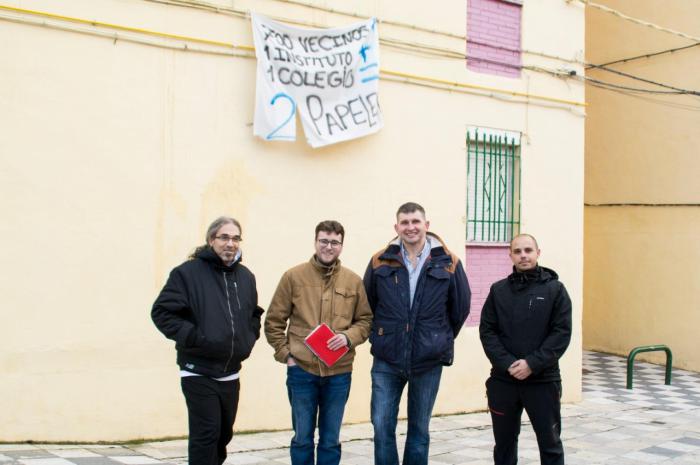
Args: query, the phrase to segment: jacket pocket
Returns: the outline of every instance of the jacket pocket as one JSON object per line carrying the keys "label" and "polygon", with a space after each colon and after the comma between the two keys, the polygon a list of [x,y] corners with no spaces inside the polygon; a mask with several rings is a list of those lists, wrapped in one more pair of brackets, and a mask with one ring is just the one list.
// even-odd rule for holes
{"label": "jacket pocket", "polygon": [[421,298],[420,307],[428,312],[421,312],[420,318],[425,318],[433,320],[440,317],[447,305],[447,301],[449,293],[450,278],[451,276],[443,267],[429,267],[426,272],[426,277],[422,291]]}
{"label": "jacket pocket", "polygon": [[308,329],[290,325],[288,329],[287,336],[290,352],[293,358],[300,361],[310,363],[313,361],[314,354],[306,345],[304,342],[305,337],[312,331]]}
{"label": "jacket pocket", "polygon": [[414,363],[429,362],[439,362],[447,364],[452,364],[454,339],[452,330],[446,323],[439,325],[429,325],[417,326],[414,338],[413,357]]}
{"label": "jacket pocket", "polygon": [[236,333],[234,355],[240,361],[247,359],[251,353],[256,340],[255,334],[249,326],[240,325],[241,326]]}
{"label": "jacket pocket", "polygon": [[335,288],[333,298],[333,317],[332,326],[335,331],[344,330],[350,327],[352,323],[354,312],[358,300],[357,292],[354,290],[342,288]]}
{"label": "jacket pocket", "polygon": [[526,296],[526,300],[520,308],[516,308],[513,317],[513,321],[516,325],[516,326],[522,323],[529,322],[534,319],[538,321],[548,321],[551,311],[551,307],[548,301],[548,296],[534,293],[531,293]]}
{"label": "jacket pocket", "polygon": [[372,328],[370,335],[371,351],[372,355],[391,363],[397,363],[399,358],[401,348],[404,346],[401,343],[401,334],[400,327],[395,324],[384,324],[379,322],[375,322]]}
{"label": "jacket pocket", "polygon": [[230,339],[226,340],[213,340],[205,337],[197,341],[194,346],[186,347],[177,347],[180,352],[205,359],[212,360],[226,360],[230,355],[231,347],[231,343]]}
{"label": "jacket pocket", "polygon": [[432,278],[440,280],[449,280],[450,276],[449,272],[443,268],[439,267],[432,267],[427,270],[427,275]]}
{"label": "jacket pocket", "polygon": [[403,282],[408,276],[400,273],[400,268],[396,267],[382,266],[375,271],[375,283],[376,287],[375,292],[377,296],[381,296],[379,303],[386,313],[385,317],[389,317],[393,311],[392,309],[402,309],[404,305],[408,305],[408,295],[404,296],[402,290],[407,293],[409,289],[408,282]]}
{"label": "jacket pocket", "polygon": [[262,308],[249,306],[241,308],[235,319],[235,340],[234,357],[241,361],[247,359],[250,355],[257,339],[259,338],[260,328],[260,316],[262,313]]}

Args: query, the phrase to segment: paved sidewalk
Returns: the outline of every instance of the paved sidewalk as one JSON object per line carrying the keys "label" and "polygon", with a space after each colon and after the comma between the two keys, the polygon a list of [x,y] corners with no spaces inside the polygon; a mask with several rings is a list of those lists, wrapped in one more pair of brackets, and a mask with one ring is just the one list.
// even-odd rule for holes
{"label": "paved sidewalk", "polygon": [[[562,406],[563,435],[567,464],[572,465],[693,464],[700,465],[700,374],[674,369],[672,385],[665,387],[663,367],[637,362],[633,390],[625,390],[625,358],[584,351],[583,401],[579,404]],[[119,465],[186,464],[186,440],[176,440],[131,446],[61,445],[0,445],[0,465]],[[491,457],[493,441],[489,417],[485,412],[432,418],[431,428],[430,465],[460,464],[469,465],[493,464]],[[237,434],[230,445],[227,464],[277,465],[290,463],[288,447],[292,432],[284,431],[271,433]],[[372,428],[368,423],[342,427],[343,464],[371,464],[373,460]],[[539,464],[536,441],[529,424],[524,423],[520,441],[519,464]],[[405,422],[399,422],[399,442],[405,440]]]}

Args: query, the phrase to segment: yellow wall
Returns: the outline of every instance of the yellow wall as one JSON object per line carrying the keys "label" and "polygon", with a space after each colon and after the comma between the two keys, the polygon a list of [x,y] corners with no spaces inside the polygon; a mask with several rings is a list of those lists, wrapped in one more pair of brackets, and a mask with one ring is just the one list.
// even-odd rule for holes
{"label": "yellow wall", "polygon": [[[696,207],[672,208],[621,207],[617,208],[587,208],[585,216],[586,228],[585,301],[584,340],[586,348],[626,355],[632,347],[651,344],[667,344],[673,350],[675,366],[697,371],[700,366],[700,356],[697,349],[697,329],[700,325],[700,282],[697,278],[696,244],[700,223],[700,210]],[[665,361],[665,355],[661,352],[646,357],[660,363]]]}
{"label": "yellow wall", "polygon": [[[579,107],[563,104],[514,103],[518,98],[479,96],[381,80],[379,89],[386,127],[376,135],[314,151],[301,141],[268,143],[252,137],[255,60],[181,51],[24,24],[0,18],[0,107],[0,157],[0,203],[4,272],[1,277],[0,398],[0,440],[114,440],[186,434],[186,421],[172,341],[166,341],[150,322],[150,307],[168,274],[202,240],[206,225],[223,212],[239,218],[243,226],[245,262],[257,275],[261,305],[266,306],[282,272],[313,254],[313,228],[320,219],[337,218],[348,230],[343,264],[362,274],[370,255],[392,237],[395,208],[411,199],[424,205],[434,230],[456,251],[463,250],[466,188],[465,135],[468,124],[523,131],[522,164],[523,229],[538,236],[543,250],[543,264],[556,268],[574,300],[575,334],[563,363],[566,402],[580,399],[583,212],[583,115]],[[137,0],[81,0],[68,2],[17,0],[3,2],[14,6],[251,46],[250,21],[216,13]],[[381,68],[581,102],[584,86],[538,73],[525,73],[521,80],[469,73],[462,60],[428,57],[383,46]],[[271,348],[261,340],[244,366],[237,430],[290,427],[283,366],[273,360]],[[522,46],[569,58],[583,51],[583,8],[556,0],[526,3]],[[435,413],[483,409],[488,362],[482,352],[476,328],[465,328],[458,341],[455,366],[446,369]],[[360,2],[351,6],[339,1],[324,5],[464,34],[465,2],[450,2],[441,8],[426,8],[423,2]],[[277,1],[241,2],[236,7],[335,27],[355,20]],[[360,347],[345,421],[367,421],[369,414],[369,346]],[[380,35],[464,50],[463,40],[381,25]],[[556,60],[527,55],[528,63],[553,66]]]}
{"label": "yellow wall", "polygon": [[[696,96],[629,95],[601,89],[588,85],[586,90],[589,105],[586,126],[585,197],[586,203],[585,228],[584,347],[626,355],[634,346],[665,343],[673,349],[675,366],[700,371],[700,362],[694,330],[699,322],[696,267],[700,254],[693,242],[700,226],[700,185],[697,181],[700,164],[697,148],[700,144],[700,104]],[[689,40],[629,22],[589,6],[586,15],[586,39],[587,61],[598,64],[691,44]],[[609,66],[613,69],[682,88],[699,90],[697,77],[700,73],[700,46],[672,53]],[[694,2],[659,2],[652,0],[629,0],[600,2],[628,15],[695,36],[700,36],[700,5]],[[626,86],[665,90],[592,68],[587,73],[589,77]],[[663,355],[644,355],[646,360],[663,361]]]}

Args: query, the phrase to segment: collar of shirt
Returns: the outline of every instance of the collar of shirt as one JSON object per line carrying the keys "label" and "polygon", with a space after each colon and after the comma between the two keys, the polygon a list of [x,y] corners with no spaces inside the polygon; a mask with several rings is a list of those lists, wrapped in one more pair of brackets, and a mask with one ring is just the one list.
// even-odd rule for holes
{"label": "collar of shirt", "polygon": [[407,250],[403,247],[403,243],[401,243],[401,252],[404,263],[408,271],[409,279],[409,303],[412,308],[418,280],[422,268],[425,262],[430,255],[431,245],[430,239],[426,237],[426,241],[423,248],[416,258],[416,265],[413,267],[409,258]]}
{"label": "collar of shirt", "polygon": [[223,263],[228,267],[230,267],[235,263],[240,260],[241,254],[242,256],[242,252],[239,248],[233,260],[229,263]]}
{"label": "collar of shirt", "polygon": [[403,259],[405,265],[409,270],[414,271],[421,268],[429,254],[431,249],[431,241],[430,237],[426,237],[426,240],[423,249],[418,253],[417,258],[416,265],[417,266],[413,267],[407,251],[402,241],[400,243],[400,247],[401,255]]}

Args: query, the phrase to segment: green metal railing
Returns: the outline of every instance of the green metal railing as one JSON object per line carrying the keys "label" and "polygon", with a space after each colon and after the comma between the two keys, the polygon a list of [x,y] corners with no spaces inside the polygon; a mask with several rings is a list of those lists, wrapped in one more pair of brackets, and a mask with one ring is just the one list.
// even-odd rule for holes
{"label": "green metal railing", "polygon": [[671,384],[672,370],[672,359],[673,361],[672,353],[669,347],[665,345],[649,345],[645,346],[634,347],[630,352],[627,358],[627,380],[626,389],[632,389],[633,383],[633,376],[634,360],[637,354],[645,352],[660,351],[664,351],[666,354],[665,381],[666,386]]}
{"label": "green metal railing", "polygon": [[476,131],[472,134],[467,132],[467,237],[467,241],[490,242],[507,242],[520,231],[520,164],[519,147],[513,138],[482,134]]}

